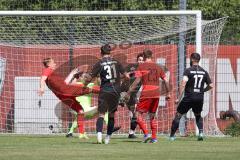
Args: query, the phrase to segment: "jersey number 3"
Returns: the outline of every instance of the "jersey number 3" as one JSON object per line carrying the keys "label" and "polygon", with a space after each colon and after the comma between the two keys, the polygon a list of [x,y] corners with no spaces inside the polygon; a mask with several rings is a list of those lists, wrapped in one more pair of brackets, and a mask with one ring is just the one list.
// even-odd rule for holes
{"label": "jersey number 3", "polygon": [[117,78],[117,75],[115,65],[114,64],[112,65],[106,65],[104,66],[104,70],[107,72],[106,77],[106,79],[113,79]]}

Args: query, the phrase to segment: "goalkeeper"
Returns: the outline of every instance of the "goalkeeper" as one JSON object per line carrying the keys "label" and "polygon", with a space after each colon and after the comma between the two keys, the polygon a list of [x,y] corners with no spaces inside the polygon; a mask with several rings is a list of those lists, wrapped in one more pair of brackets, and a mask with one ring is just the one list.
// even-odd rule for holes
{"label": "goalkeeper", "polygon": [[[85,116],[78,116],[77,111],[76,113],[73,109],[72,112],[74,115],[74,120],[70,129],[66,136],[67,137],[73,137],[73,133],[76,128],[79,127],[79,138],[82,139],[89,139],[86,133],[85,131],[84,133],[84,118],[86,119],[90,119],[94,117],[97,113],[97,106],[93,106],[92,108],[92,98],[93,94],[91,93],[77,97],[76,98],[77,101],[79,102],[83,109],[84,115]],[[84,72],[80,78],[78,83],[75,78],[71,83],[87,86],[89,88],[91,88],[98,85],[98,81],[97,81],[93,83],[91,82],[92,83],[87,82],[87,74],[85,73]],[[107,125],[108,121],[108,113],[106,113],[104,119]],[[119,127],[115,127],[113,131],[114,132],[118,131],[121,128]],[[71,77],[70,75],[69,80]]]}
{"label": "goalkeeper", "polygon": [[[141,82],[137,87],[134,92],[132,92],[129,99],[126,103],[126,105],[128,108],[130,112],[130,128],[128,138],[137,138],[135,135],[135,130],[137,126],[137,119],[135,113],[135,105],[137,102],[137,94],[141,86]],[[139,64],[144,62],[144,58],[142,53],[141,53],[137,55],[137,63],[133,64],[129,64],[126,68],[126,73],[127,71],[130,77],[130,79],[129,80],[125,80],[121,85],[121,92],[127,92],[131,85],[134,81],[136,79],[135,74],[135,72]],[[119,103],[120,105],[124,105],[123,99],[121,98]]]}
{"label": "goalkeeper", "polygon": [[[79,102],[83,109],[84,115],[85,116],[78,116],[78,115],[75,111],[71,112],[74,114],[74,120],[70,129],[66,137],[72,137],[73,135],[74,130],[78,127],[79,129],[79,138],[82,139],[89,139],[85,132],[84,127],[84,118],[92,118],[97,112],[97,106],[91,106],[92,102],[92,93],[88,93],[90,94],[83,95],[75,98]],[[78,81],[77,82],[75,78],[74,81],[70,82],[72,83],[81,85],[86,86],[89,88],[91,88],[96,84],[94,83],[88,83],[86,80],[86,73],[83,73],[81,77],[77,80],[80,80]]]}

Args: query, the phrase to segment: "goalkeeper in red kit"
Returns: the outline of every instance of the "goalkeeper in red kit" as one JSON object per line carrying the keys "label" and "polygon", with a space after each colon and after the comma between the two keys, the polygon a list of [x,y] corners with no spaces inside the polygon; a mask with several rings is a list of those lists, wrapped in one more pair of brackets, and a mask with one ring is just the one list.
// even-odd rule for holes
{"label": "goalkeeper in red kit", "polygon": [[[167,91],[166,98],[168,99],[170,98],[168,81],[167,81],[165,73],[162,68],[160,68],[157,64],[153,62],[152,54],[152,50],[144,50],[143,54],[145,62],[140,64],[139,65],[136,71],[136,78],[132,85],[131,86],[128,92],[128,95],[135,91],[136,88],[138,83],[142,82],[142,89],[136,109],[137,122],[144,134],[144,142],[147,143],[150,139],[150,143],[156,143],[157,141],[156,133],[157,131],[157,123],[155,119],[155,114],[157,110],[159,102],[160,93],[160,89],[159,84],[160,83],[159,78],[161,78],[165,84],[166,86]],[[152,132],[152,136],[149,135],[145,123],[143,119],[143,113],[148,113],[150,118],[150,124]]]}

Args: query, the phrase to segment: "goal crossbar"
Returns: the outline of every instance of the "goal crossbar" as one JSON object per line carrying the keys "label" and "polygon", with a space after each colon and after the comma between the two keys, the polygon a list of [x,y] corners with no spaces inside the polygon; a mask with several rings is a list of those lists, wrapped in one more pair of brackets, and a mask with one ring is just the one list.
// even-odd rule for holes
{"label": "goal crossbar", "polygon": [[200,10],[182,10],[162,11],[156,11],[151,10],[147,11],[0,11],[0,16],[49,16],[98,16],[138,16],[165,15],[173,15],[171,16],[177,15],[181,16],[188,15],[192,15],[196,16],[196,52],[200,54],[201,56],[202,52],[202,41],[201,37],[202,27],[202,14]]}

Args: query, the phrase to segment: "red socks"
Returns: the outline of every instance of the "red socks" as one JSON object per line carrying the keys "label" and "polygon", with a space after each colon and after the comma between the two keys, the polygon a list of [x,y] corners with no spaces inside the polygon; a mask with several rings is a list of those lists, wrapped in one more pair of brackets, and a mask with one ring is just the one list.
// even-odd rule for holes
{"label": "red socks", "polygon": [[142,131],[143,131],[144,135],[148,134],[148,130],[147,129],[144,121],[143,120],[142,116],[140,114],[137,118],[137,122]]}
{"label": "red socks", "polygon": [[78,129],[79,133],[83,134],[85,131],[84,126],[85,128],[84,121],[84,115],[82,114],[78,114],[77,121],[78,125]]}
{"label": "red socks", "polygon": [[156,136],[157,130],[157,123],[155,119],[151,119],[150,122],[152,133],[152,139],[156,139],[158,137]]}

